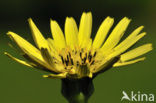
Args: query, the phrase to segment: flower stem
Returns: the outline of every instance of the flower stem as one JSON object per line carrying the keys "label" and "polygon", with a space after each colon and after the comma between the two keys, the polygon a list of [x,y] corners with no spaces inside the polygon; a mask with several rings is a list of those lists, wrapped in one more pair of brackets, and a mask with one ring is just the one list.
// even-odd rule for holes
{"label": "flower stem", "polygon": [[91,79],[87,77],[88,78],[76,79],[62,79],[62,95],[67,99],[69,103],[88,103],[88,100],[93,93],[94,92],[94,88],[93,84],[92,79]]}

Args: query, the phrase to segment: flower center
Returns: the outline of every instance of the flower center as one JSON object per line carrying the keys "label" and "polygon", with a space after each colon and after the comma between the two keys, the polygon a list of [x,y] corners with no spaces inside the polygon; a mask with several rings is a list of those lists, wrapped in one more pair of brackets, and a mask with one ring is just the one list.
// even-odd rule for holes
{"label": "flower center", "polygon": [[70,74],[75,74],[80,75],[80,77],[84,76],[88,76],[90,72],[90,68],[96,63],[96,58],[95,60],[97,53],[97,51],[94,51],[94,52],[90,50],[82,49],[78,50],[62,49],[60,53],[59,54],[60,59],[61,57],[61,62],[64,66],[65,69],[71,71],[72,69],[72,73]]}

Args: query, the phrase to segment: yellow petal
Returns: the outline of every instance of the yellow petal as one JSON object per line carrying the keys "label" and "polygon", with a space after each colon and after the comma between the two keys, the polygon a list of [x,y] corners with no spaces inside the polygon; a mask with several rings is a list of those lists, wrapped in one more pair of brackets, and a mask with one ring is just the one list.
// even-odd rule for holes
{"label": "yellow petal", "polygon": [[48,45],[50,45],[50,49],[51,48],[53,52],[57,52],[57,44],[55,44],[54,40],[50,38],[47,39]]}
{"label": "yellow petal", "polygon": [[46,68],[46,66],[39,64],[41,63],[34,64],[36,63],[30,62],[30,63],[16,58],[9,54],[10,53],[5,52],[4,54],[6,55],[13,60],[14,60],[19,63],[29,67],[31,67],[42,70],[49,72],[54,72],[52,71],[51,70]]}
{"label": "yellow petal", "polygon": [[115,46],[115,50],[122,48],[124,46],[130,42],[133,41],[133,40],[139,33],[144,27],[145,26],[141,26],[139,27],[135,30],[123,41],[116,47]]}
{"label": "yellow petal", "polygon": [[54,57],[57,58],[58,61],[60,58],[60,57],[57,50],[56,49],[54,42],[55,41],[50,38],[48,38],[47,41],[50,49],[49,53]]}
{"label": "yellow petal", "polygon": [[113,18],[107,17],[102,23],[99,28],[94,40],[93,44],[93,48],[96,48],[94,49],[101,47],[101,46],[103,43],[107,35],[113,24],[114,20]]}
{"label": "yellow petal", "polygon": [[[81,44],[81,48],[91,48],[87,46],[93,46],[92,45],[92,41],[91,38],[87,38],[89,39],[85,39],[83,42],[83,44]],[[91,44],[91,45],[90,45],[90,44]]]}
{"label": "yellow petal", "polygon": [[51,50],[51,52],[55,52],[54,40],[53,40],[50,38],[47,39],[47,40],[49,47]]}
{"label": "yellow petal", "polygon": [[141,61],[145,60],[145,57],[144,57],[130,61],[124,62],[118,62],[113,65],[113,67],[123,66],[135,63]]}
{"label": "yellow petal", "polygon": [[85,41],[90,39],[90,37],[92,29],[92,16],[91,12],[87,12],[89,13],[83,13],[81,17],[79,28],[79,32],[78,37],[79,44],[80,46],[84,44],[85,43],[87,42]]}
{"label": "yellow petal", "polygon": [[88,49],[86,50],[90,50],[92,46],[92,39],[90,39],[86,48]]}
{"label": "yellow petal", "polygon": [[66,43],[65,40],[64,35],[60,27],[56,21],[52,20],[50,20],[50,24],[51,30],[52,35],[57,48],[60,49],[65,48],[66,47]]}
{"label": "yellow petal", "polygon": [[[63,72],[65,70],[64,67],[63,67],[60,65],[58,63],[58,65],[56,63],[55,65],[55,60],[48,50],[49,49],[43,48],[41,48],[41,52],[43,57],[45,61],[49,64],[53,71],[58,72]],[[57,66],[59,65],[60,66],[59,67]]]}
{"label": "yellow petal", "polygon": [[105,58],[102,60],[101,59],[101,63],[97,64],[96,68],[92,68],[91,71],[94,73],[101,72],[106,70],[112,67],[114,64],[115,63],[119,60],[119,57],[115,57],[113,58],[109,58],[111,59]]}
{"label": "yellow petal", "polygon": [[65,72],[66,73],[54,74],[43,75],[44,78],[66,78],[67,73]]}
{"label": "yellow petal", "polygon": [[113,30],[108,38],[104,44],[101,49],[104,51],[107,51],[115,47],[118,43],[122,37],[130,22],[130,21],[131,20],[126,17],[124,17],[116,26]]}
{"label": "yellow petal", "polygon": [[29,19],[28,20],[29,24],[31,29],[33,38],[38,48],[41,49],[42,47],[47,48],[48,47],[47,43],[45,39],[37,27],[34,23],[31,18]]}
{"label": "yellow petal", "polygon": [[[119,55],[128,49],[128,48],[130,48],[132,45],[135,44],[138,40],[140,40],[142,37],[144,37],[146,34],[145,32],[138,35],[138,36],[136,36],[129,39],[129,37],[125,39],[125,41],[121,42],[121,45],[118,46],[113,49],[113,53],[109,55],[111,57],[114,57],[118,55]],[[131,35],[130,35],[131,36]],[[128,39],[129,39],[129,40]],[[126,41],[126,42],[125,42]]]}
{"label": "yellow petal", "polygon": [[39,50],[32,45],[24,39],[15,33],[11,32],[8,32],[7,34],[14,42],[15,40],[15,42],[23,52],[29,55],[32,55],[37,58],[41,60],[42,61],[44,61]]}
{"label": "yellow petal", "polygon": [[44,59],[50,66],[54,67],[54,63],[51,55],[47,49],[45,48],[41,48],[41,53]]}
{"label": "yellow petal", "polygon": [[32,65],[27,62],[16,58],[9,54],[10,53],[4,52],[4,54],[8,56],[10,58],[14,60],[19,63],[29,67],[34,67]]}
{"label": "yellow petal", "polygon": [[66,19],[65,26],[65,33],[66,41],[67,45],[73,49],[76,48],[74,47],[78,45],[78,38],[77,40],[78,30],[77,25],[74,19],[75,18],[69,17],[71,18],[67,17]]}
{"label": "yellow petal", "polygon": [[131,60],[132,59],[142,55],[152,50],[152,44],[148,43],[150,44],[146,44],[136,48],[125,53],[121,55],[121,56],[120,60],[123,61]]}
{"label": "yellow petal", "polygon": [[54,70],[51,66],[46,63],[42,56],[40,51],[24,39],[15,33],[11,32],[9,32],[7,33],[10,38],[14,41],[25,54],[29,56],[29,58],[30,58],[34,61],[38,63],[48,69],[53,70]]}

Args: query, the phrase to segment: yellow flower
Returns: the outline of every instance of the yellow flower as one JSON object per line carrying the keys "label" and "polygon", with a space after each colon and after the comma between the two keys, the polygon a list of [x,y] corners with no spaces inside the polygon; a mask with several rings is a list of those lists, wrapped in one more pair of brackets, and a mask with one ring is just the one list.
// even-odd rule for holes
{"label": "yellow flower", "polygon": [[43,36],[32,20],[33,19],[28,19],[29,24],[32,32],[32,35],[36,45],[36,47],[31,44],[27,41],[15,33],[8,31],[8,36],[16,43],[23,53],[22,56],[28,60],[24,61],[16,58],[5,52],[5,54],[14,60],[18,62],[27,66],[32,67],[50,72],[52,73],[42,77],[65,78],[75,78],[80,79],[78,78],[88,77],[92,78],[95,75],[111,67],[116,67],[130,64],[135,63],[141,61],[146,57],[136,58],[152,50],[152,44],[146,44],[129,51],[125,51],[133,45],[139,40],[144,37],[146,33],[140,31],[143,29],[143,25],[139,27],[135,30],[124,40],[120,42],[121,39],[129,24],[131,20],[125,17],[118,23],[107,38],[107,36],[113,24],[114,18],[108,17],[103,21],[98,30],[93,41],[91,37],[92,25],[92,16],[91,12],[86,13],[84,12],[81,17],[79,28],[79,30],[73,17],[67,17],[65,23],[64,35],[60,27],[56,21],[50,20],[51,33],[53,38],[44,38]]}

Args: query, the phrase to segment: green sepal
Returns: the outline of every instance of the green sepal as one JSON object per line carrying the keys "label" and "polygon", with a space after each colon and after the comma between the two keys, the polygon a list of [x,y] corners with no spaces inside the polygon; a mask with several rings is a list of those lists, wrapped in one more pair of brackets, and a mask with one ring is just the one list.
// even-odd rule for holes
{"label": "green sepal", "polygon": [[88,101],[88,100],[93,93],[94,91],[94,86],[91,78],[85,77],[86,78],[78,79],[62,79],[62,91],[61,89],[62,94],[69,102],[70,103],[87,103]]}

